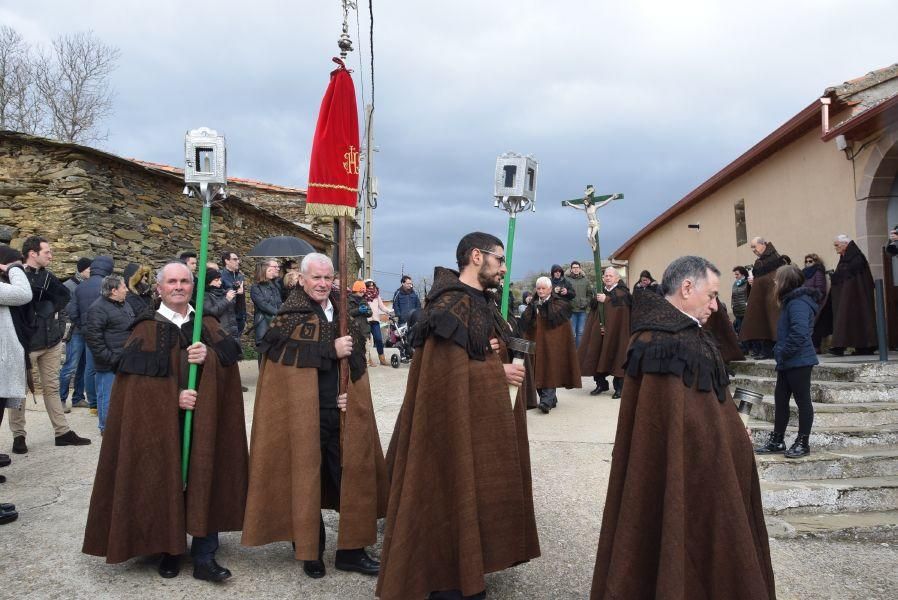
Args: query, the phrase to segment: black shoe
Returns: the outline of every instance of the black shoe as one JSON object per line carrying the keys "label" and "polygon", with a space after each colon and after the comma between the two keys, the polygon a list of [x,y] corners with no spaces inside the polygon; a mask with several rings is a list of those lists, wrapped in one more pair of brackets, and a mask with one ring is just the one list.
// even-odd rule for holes
{"label": "black shoe", "polygon": [[158,572],[161,577],[166,578],[173,578],[179,575],[180,569],[180,555],[172,555],[167,553],[163,555],[158,567]]}
{"label": "black shoe", "polygon": [[0,525],[10,523],[15,521],[18,517],[18,513],[14,510],[10,511],[6,511],[0,512]]}
{"label": "black shoe", "polygon": [[768,438],[764,445],[755,448],[754,450],[755,454],[766,454],[781,453],[785,451],[784,437],[784,433],[771,432],[768,436]]}
{"label": "black shoe", "polygon": [[303,562],[303,570],[307,576],[314,579],[323,578],[326,574],[325,566],[322,560],[316,560],[308,561],[309,560]]}
{"label": "black shoe", "polygon": [[19,436],[15,436],[12,447],[12,452],[16,454],[27,454],[28,450],[25,440],[25,436],[21,435]]}
{"label": "black shoe", "polygon": [[612,399],[620,399],[621,397],[621,392],[616,390],[612,395]]}
{"label": "black shoe", "polygon": [[789,449],[785,451],[784,456],[791,459],[804,457],[810,454],[809,439],[809,435],[798,435],[793,444]]}
{"label": "black shoe", "polygon": [[379,571],[380,563],[368,556],[364,549],[351,550],[337,551],[335,559],[335,568],[339,570],[355,572],[367,575],[378,575]]}
{"label": "black shoe", "polygon": [[2,475],[0,475],[0,483],[5,483],[6,481],[6,477]]}
{"label": "black shoe", "polygon": [[74,431],[70,430],[64,434],[55,437],[55,446],[63,446],[74,445],[78,446],[83,445],[89,445],[92,443],[90,439],[79,437]]}
{"label": "black shoe", "polygon": [[219,565],[214,558],[206,562],[194,563],[194,567],[193,578],[213,582],[220,582],[224,581],[232,576],[231,572],[226,568]]}
{"label": "black shoe", "polygon": [[76,402],[72,401],[72,407],[75,408],[90,408],[90,404],[85,400],[84,401],[83,399]]}
{"label": "black shoe", "polygon": [[5,467],[10,465],[11,464],[11,460],[8,454],[0,454],[0,467]]}
{"label": "black shoe", "polygon": [[0,505],[0,512],[8,512],[15,511],[15,505],[10,503],[3,503],[1,504]]}
{"label": "black shoe", "polygon": [[839,357],[844,356],[844,348],[836,347],[832,347],[828,349],[828,354]]}
{"label": "black shoe", "polygon": [[595,389],[589,392],[590,395],[594,396],[599,395],[608,389],[607,387],[603,388],[602,386],[597,385]]}
{"label": "black shoe", "polygon": [[550,412],[551,408],[551,407],[546,404],[542,402],[538,403],[538,407],[544,414],[548,414]]}

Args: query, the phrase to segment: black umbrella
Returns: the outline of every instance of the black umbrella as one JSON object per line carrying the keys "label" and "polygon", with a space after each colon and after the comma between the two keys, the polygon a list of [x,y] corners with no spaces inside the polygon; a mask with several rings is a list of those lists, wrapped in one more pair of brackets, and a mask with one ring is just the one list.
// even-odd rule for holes
{"label": "black umbrella", "polygon": [[284,258],[304,256],[308,254],[316,252],[315,248],[307,242],[301,239],[291,236],[277,236],[262,240],[256,244],[246,256],[250,257],[269,258]]}

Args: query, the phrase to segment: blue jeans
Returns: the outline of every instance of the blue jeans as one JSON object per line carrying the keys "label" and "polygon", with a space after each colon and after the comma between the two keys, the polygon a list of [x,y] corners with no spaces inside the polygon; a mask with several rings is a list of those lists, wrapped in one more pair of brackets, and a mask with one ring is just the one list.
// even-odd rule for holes
{"label": "blue jeans", "polygon": [[110,396],[115,373],[111,371],[97,371],[95,376],[97,403],[99,421],[98,425],[101,432],[105,431],[106,418],[108,413]]}
{"label": "blue jeans", "polygon": [[218,532],[213,532],[201,537],[193,537],[191,545],[190,553],[195,564],[200,563],[207,563],[214,559],[217,550],[219,546],[219,536]]}
{"label": "blue jeans", "polygon": [[587,312],[572,312],[571,323],[575,340],[575,346],[579,348],[579,344],[584,331],[585,324],[587,316]]}
{"label": "blue jeans", "polygon": [[85,399],[84,398],[85,350],[85,342],[82,334],[76,331],[72,334],[71,338],[66,344],[66,355],[65,362],[60,371],[59,380],[59,386],[60,400],[64,406],[68,397],[69,387],[74,375],[74,389],[72,395],[72,405]]}
{"label": "blue jeans", "polygon": [[95,378],[96,373],[94,359],[89,347],[85,346],[84,352],[85,358],[84,385],[88,403],[90,408],[97,409],[97,396]]}
{"label": "blue jeans", "polygon": [[381,323],[378,321],[371,321],[369,323],[375,347],[376,347],[378,355],[384,355],[384,346],[382,336],[381,327]]}

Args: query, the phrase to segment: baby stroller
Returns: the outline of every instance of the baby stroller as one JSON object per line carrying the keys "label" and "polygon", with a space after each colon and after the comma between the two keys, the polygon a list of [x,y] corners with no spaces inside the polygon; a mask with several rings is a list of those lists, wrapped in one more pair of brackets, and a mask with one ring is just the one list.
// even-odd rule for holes
{"label": "baby stroller", "polygon": [[398,349],[399,354],[391,354],[390,360],[392,368],[399,368],[400,363],[410,363],[414,352],[410,341],[409,332],[415,321],[415,313],[412,313],[408,322],[400,326],[398,323],[398,318],[394,315],[389,316],[389,330],[385,346]]}

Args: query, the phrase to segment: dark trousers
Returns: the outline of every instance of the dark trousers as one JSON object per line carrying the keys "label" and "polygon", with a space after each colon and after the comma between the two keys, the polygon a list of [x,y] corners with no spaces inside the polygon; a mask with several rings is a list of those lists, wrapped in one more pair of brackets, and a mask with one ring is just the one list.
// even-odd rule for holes
{"label": "dark trousers", "polygon": [[[593,378],[597,386],[604,390],[608,390],[607,378],[611,373],[600,373],[600,374],[593,376]],[[612,382],[613,390],[618,393],[622,393],[623,377],[613,377]]]}
{"label": "dark trousers", "polygon": [[193,559],[194,563],[207,563],[214,559],[217,550],[219,546],[219,536],[218,532],[213,532],[201,537],[194,537],[192,540],[190,553]]}
{"label": "dark trousers", "polygon": [[808,366],[778,371],[774,394],[775,404],[775,414],[774,431],[778,433],[784,433],[789,422],[789,402],[790,396],[795,398],[799,415],[799,435],[809,435],[812,427],[814,414],[810,393],[812,366]]}
{"label": "dark trousers", "polygon": [[373,339],[374,344],[376,348],[378,355],[384,355],[384,345],[382,337],[382,333],[381,329],[380,322],[376,321],[370,321],[369,324]]}
{"label": "dark trousers", "polygon": [[556,388],[544,388],[542,389],[537,389],[539,399],[539,403],[551,408],[555,408],[557,405],[557,399]]}
{"label": "dark trousers", "polygon": [[[336,408],[320,408],[321,469],[322,481],[329,480],[329,484],[339,493],[341,489],[341,483],[342,473],[340,447],[340,410]],[[322,516],[319,527],[319,560],[323,553],[326,541],[324,524]],[[352,558],[359,549],[337,550],[337,559]]]}

